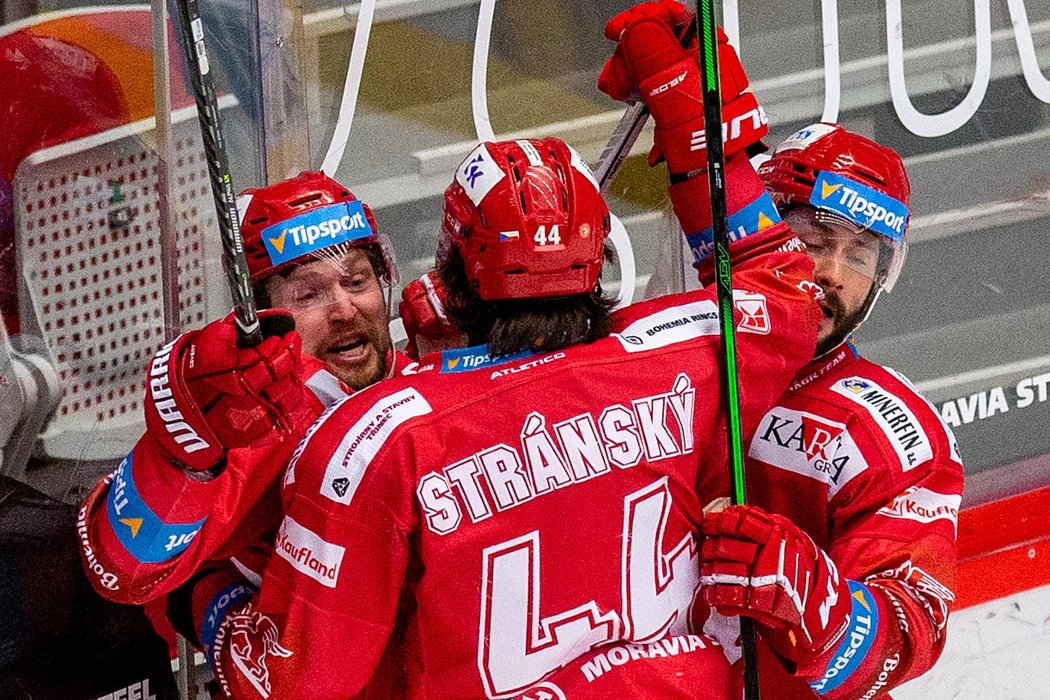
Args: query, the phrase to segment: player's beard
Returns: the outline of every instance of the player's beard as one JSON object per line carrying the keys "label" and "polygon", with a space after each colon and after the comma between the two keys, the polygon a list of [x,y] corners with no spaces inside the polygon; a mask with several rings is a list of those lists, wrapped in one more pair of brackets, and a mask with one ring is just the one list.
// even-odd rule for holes
{"label": "player's beard", "polygon": [[375,357],[369,362],[360,367],[352,368],[344,366],[338,366],[332,369],[342,381],[355,390],[360,390],[387,377],[389,365],[392,360],[392,342],[388,333],[385,328],[373,326],[365,329],[369,346],[375,352]]}
{"label": "player's beard", "polygon": [[847,310],[841,299],[834,291],[825,290],[824,308],[831,312],[832,326],[828,331],[820,331],[814,357],[821,357],[842,343],[864,319],[865,313],[864,305],[852,310]]}

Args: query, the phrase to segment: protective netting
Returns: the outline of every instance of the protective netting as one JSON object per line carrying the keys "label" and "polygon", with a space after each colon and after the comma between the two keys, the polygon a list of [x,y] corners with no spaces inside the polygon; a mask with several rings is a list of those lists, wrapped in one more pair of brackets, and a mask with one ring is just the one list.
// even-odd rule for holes
{"label": "protective netting", "polygon": [[[58,369],[66,390],[48,432],[56,449],[63,453],[61,436],[140,425],[142,373],[147,361],[164,342],[164,326],[160,234],[161,164],[152,143],[152,120],[147,120],[37,152],[22,162],[14,179],[17,257],[27,292],[19,301],[23,326],[33,320]],[[217,227],[198,126],[190,113],[173,122],[172,207],[177,249],[179,326],[197,328],[224,311],[229,302],[219,264],[218,241],[204,237]]]}

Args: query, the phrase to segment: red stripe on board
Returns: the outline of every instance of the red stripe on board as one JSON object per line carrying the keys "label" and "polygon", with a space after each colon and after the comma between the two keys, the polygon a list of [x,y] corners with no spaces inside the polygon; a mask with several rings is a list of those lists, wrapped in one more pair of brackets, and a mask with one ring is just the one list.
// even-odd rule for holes
{"label": "red stripe on board", "polygon": [[961,609],[1050,583],[1050,486],[965,509],[959,515],[959,566],[955,610]]}

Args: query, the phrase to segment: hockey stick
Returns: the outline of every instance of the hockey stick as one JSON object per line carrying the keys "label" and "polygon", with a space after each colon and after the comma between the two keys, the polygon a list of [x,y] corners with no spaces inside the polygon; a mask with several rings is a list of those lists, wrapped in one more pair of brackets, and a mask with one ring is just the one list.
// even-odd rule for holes
{"label": "hockey stick", "polygon": [[[712,0],[699,0],[696,16],[697,36],[701,38],[699,49],[709,185],[715,248],[716,285],[720,317],[723,357],[720,366],[726,415],[732,503],[738,505],[746,504],[735,338],[735,326],[725,184],[721,99],[719,81],[717,33]],[[744,670],[745,700],[759,700],[757,654],[754,624],[751,619],[741,616],[740,623]]]}
{"label": "hockey stick", "polygon": [[234,305],[235,317],[241,344],[248,347],[257,345],[263,340],[244,254],[235,194],[230,173],[227,153],[219,121],[219,112],[205,47],[202,21],[199,13],[198,0],[174,0],[178,10],[180,28],[184,36],[184,44],[197,106],[198,118],[217,216],[228,283]]}
{"label": "hockey stick", "polygon": [[594,171],[595,177],[599,185],[600,192],[604,195],[629,153],[644,127],[649,115],[649,110],[643,102],[639,101],[627,108],[617,125],[600,157],[599,161]]}

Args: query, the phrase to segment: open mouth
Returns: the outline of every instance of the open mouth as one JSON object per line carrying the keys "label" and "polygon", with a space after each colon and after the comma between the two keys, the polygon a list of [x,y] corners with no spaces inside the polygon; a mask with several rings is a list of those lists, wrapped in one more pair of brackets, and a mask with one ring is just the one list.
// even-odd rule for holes
{"label": "open mouth", "polygon": [[361,337],[348,340],[336,345],[331,346],[328,350],[328,354],[335,356],[341,360],[351,362],[360,360],[367,353],[369,343],[365,337]]}

